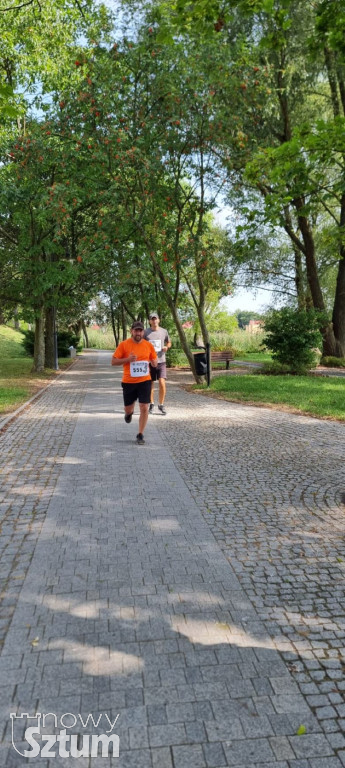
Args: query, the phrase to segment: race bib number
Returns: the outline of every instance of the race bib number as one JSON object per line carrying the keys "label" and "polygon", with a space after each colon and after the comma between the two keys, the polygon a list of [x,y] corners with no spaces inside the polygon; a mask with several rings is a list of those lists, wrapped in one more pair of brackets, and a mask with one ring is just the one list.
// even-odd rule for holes
{"label": "race bib number", "polygon": [[161,351],[162,347],[162,343],[161,339],[153,339],[151,342],[155,349],[155,350],[157,353]]}
{"label": "race bib number", "polygon": [[148,361],[141,361],[137,362],[131,362],[130,365],[130,373],[131,377],[141,377],[145,376],[149,374],[149,365]]}

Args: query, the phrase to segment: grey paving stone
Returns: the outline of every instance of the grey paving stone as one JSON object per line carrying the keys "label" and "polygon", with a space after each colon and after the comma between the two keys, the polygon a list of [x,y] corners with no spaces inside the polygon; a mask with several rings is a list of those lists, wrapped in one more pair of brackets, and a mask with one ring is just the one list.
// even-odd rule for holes
{"label": "grey paving stone", "polygon": [[223,746],[228,763],[229,766],[246,766],[251,763],[261,763],[274,762],[274,754],[267,739],[248,739],[250,740],[239,741],[233,740],[228,747],[226,741]]}
{"label": "grey paving stone", "polygon": [[[0,616],[0,684],[5,721],[12,704],[28,707],[31,700],[45,712],[106,712],[114,719],[118,712],[122,768],[193,768],[220,768],[224,765],[245,768],[330,768],[343,762],[344,700],[344,590],[339,562],[345,558],[343,509],[340,494],[344,486],[343,425],[214,400],[189,393],[168,381],[169,418],[149,421],[145,450],[140,455],[133,443],[136,424],[124,425],[119,373],[110,368],[110,353],[89,353],[49,388],[1,437],[0,522],[3,526],[0,547],[0,577],[7,581]],[[307,728],[304,737],[295,735],[302,723]],[[111,758],[103,760],[106,768],[117,763]],[[162,489],[160,466],[164,466],[164,497]],[[303,753],[310,739],[311,751]]]}
{"label": "grey paving stone", "polygon": [[214,742],[215,743],[207,743],[203,744],[203,750],[207,768],[219,768],[227,765],[226,759],[222,744]]}
{"label": "grey paving stone", "polygon": [[174,764],[174,768],[208,768],[203,753],[202,746],[191,745],[193,746],[177,746],[172,748]]}
{"label": "grey paving stone", "polygon": [[[146,749],[141,751],[141,749],[128,752],[128,751],[121,753],[121,768],[152,768],[152,758],[151,751]],[[112,760],[111,766],[117,766],[119,761]]]}
{"label": "grey paving stone", "polygon": [[166,725],[150,726],[148,730],[150,746],[154,747],[176,745],[186,743],[187,739],[184,725],[177,724]]}
{"label": "grey paving stone", "polygon": [[194,721],[192,722],[186,722],[185,724],[186,736],[186,740],[188,744],[194,743],[199,744],[207,740],[206,733],[204,723],[201,721]]}
{"label": "grey paving stone", "polygon": [[315,759],[315,758],[311,759],[310,762],[311,768],[341,768],[342,764],[338,757],[329,757],[325,758],[319,758]]}
{"label": "grey paving stone", "polygon": [[244,732],[239,718],[229,719],[225,718],[221,719],[216,718],[215,720],[207,721],[206,720],[205,725],[209,742],[222,741],[230,739],[238,739],[245,738]]}
{"label": "grey paving stone", "polygon": [[152,768],[173,768],[172,755],[170,748],[163,747],[161,748],[156,748],[152,750]]}
{"label": "grey paving stone", "polygon": [[278,760],[290,760],[295,758],[296,754],[292,748],[287,737],[283,736],[277,736],[269,738],[270,745],[275,755]]}
{"label": "grey paving stone", "polygon": [[301,736],[289,737],[289,741],[297,757],[305,757],[307,758],[325,756],[330,756],[333,754],[333,750],[325,736],[321,734],[313,734],[311,735],[305,734]]}

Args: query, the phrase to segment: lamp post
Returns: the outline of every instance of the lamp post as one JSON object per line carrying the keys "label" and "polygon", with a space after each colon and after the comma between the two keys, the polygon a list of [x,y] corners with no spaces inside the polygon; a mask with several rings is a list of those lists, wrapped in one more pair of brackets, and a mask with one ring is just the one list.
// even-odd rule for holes
{"label": "lamp post", "polygon": [[56,312],[56,308],[54,305],[53,310],[53,326],[54,348],[54,368],[55,370],[59,370],[58,359],[58,351],[57,330]]}
{"label": "lamp post", "polygon": [[208,341],[206,344],[206,372],[207,386],[210,386],[211,373],[210,360],[210,344]]}

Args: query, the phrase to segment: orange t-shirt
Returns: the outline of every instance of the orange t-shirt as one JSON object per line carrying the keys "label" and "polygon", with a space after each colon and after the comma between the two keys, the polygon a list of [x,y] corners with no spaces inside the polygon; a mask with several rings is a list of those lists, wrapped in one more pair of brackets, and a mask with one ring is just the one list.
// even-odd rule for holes
{"label": "orange t-shirt", "polygon": [[[137,360],[133,363],[126,363],[123,367],[123,376],[122,381],[125,383],[138,383],[151,379],[151,377],[148,365],[149,361],[153,360],[157,358],[157,354],[153,345],[144,339],[137,343],[131,338],[121,342],[113,354],[113,358],[119,359],[126,358],[131,354],[136,354]],[[147,374],[144,373],[147,366]]]}

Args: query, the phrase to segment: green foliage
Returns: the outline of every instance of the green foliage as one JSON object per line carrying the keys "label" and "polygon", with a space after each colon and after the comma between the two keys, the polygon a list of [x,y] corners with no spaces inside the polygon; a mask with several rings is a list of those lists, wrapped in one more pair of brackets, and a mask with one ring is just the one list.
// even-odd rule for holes
{"label": "green foliage", "polygon": [[294,373],[300,373],[314,366],[316,357],[315,350],[321,345],[322,337],[319,329],[320,323],[320,314],[313,311],[297,311],[287,306],[279,310],[273,310],[265,316],[265,335],[263,340],[268,349],[272,350],[272,357],[280,363],[289,366]]}
{"label": "green foliage", "polygon": [[[253,283],[275,281],[282,292],[295,292],[295,247],[304,254],[301,222],[307,217],[316,245],[317,269],[327,275],[328,308],[334,299],[336,262],[344,240],[338,201],[343,193],[345,121],[341,114],[333,120],[331,91],[324,59],[325,40],[337,55],[343,54],[344,17],[339,0],[311,4],[296,0],[236,0],[225,5],[218,0],[148,2],[140,11],[138,24],[129,23],[122,39],[105,5],[51,0],[38,11],[36,2],[1,17],[0,112],[4,117],[0,151],[0,304],[23,306],[27,317],[54,305],[66,323],[85,316],[90,298],[101,291],[111,300],[112,319],[119,330],[132,314],[145,316],[152,305],[168,314],[178,307],[179,316],[210,314],[206,324],[211,335],[225,331],[234,341],[231,321],[207,309],[213,290],[224,296],[232,290],[235,243],[213,222],[211,212],[223,198],[229,200],[239,221],[238,261]],[[342,62],[337,58],[332,64],[338,96],[343,92]],[[302,295],[307,285],[304,261],[300,271]],[[304,31],[315,41],[312,60]],[[258,338],[252,338],[245,350],[258,349]],[[20,121],[11,120],[11,110],[20,108]],[[135,0],[127,0],[126,7],[139,5]],[[11,108],[2,112],[2,100]],[[134,41],[127,36],[132,28]]]}
{"label": "green foliage", "polygon": [[232,333],[232,345],[235,346],[238,351],[242,353],[259,353],[263,351],[263,338],[264,334],[262,330],[254,333],[241,330],[242,329],[238,329]]}
{"label": "green foliage", "polygon": [[214,333],[210,335],[210,342],[211,350],[218,351],[233,349],[233,336],[229,334],[225,333]]}
{"label": "green foliage", "polygon": [[[69,357],[69,347],[72,346],[80,350],[79,341],[80,341],[79,337],[70,331],[58,331],[57,335],[58,347],[58,357]],[[34,331],[28,330],[24,332],[24,337],[22,342],[25,352],[32,357],[34,356],[34,342],[35,336]]]}
{"label": "green foliage", "polygon": [[188,362],[185,355],[182,350],[171,348],[166,352],[166,357],[167,367],[185,366],[188,365]]}
{"label": "green foliage", "polygon": [[326,356],[321,358],[320,363],[322,365],[328,367],[334,367],[345,368],[345,358],[339,358],[332,356]]}
{"label": "green foliage", "polygon": [[106,349],[114,351],[116,345],[115,343],[114,334],[109,326],[104,329],[99,329],[101,330],[90,328],[87,329],[89,344],[90,348],[99,349]]}
{"label": "green foliage", "polygon": [[205,318],[208,329],[210,334],[217,332],[221,333],[225,333],[230,335],[238,328],[236,316],[230,314],[224,310],[218,310],[210,315],[206,315]]}
{"label": "green foliage", "polygon": [[292,371],[290,366],[279,362],[276,360],[272,361],[264,362],[262,366],[258,369],[257,374],[272,375],[279,375],[290,374]]}
{"label": "green foliage", "polygon": [[256,312],[248,311],[237,310],[235,313],[237,320],[239,328],[243,330],[245,329],[251,319],[258,320],[262,319],[262,315]]}

